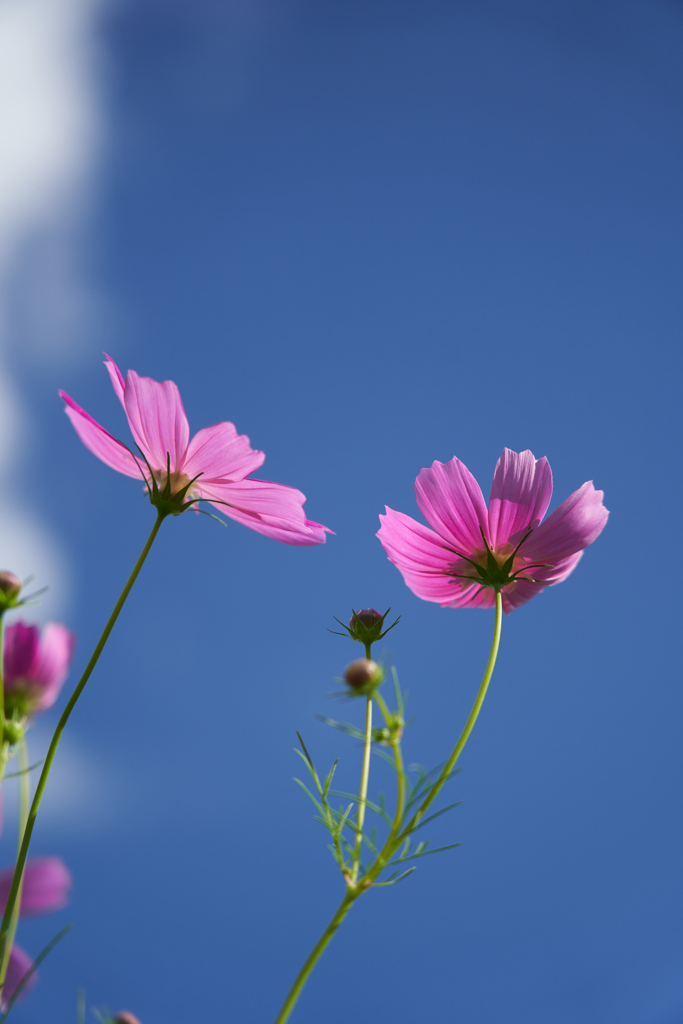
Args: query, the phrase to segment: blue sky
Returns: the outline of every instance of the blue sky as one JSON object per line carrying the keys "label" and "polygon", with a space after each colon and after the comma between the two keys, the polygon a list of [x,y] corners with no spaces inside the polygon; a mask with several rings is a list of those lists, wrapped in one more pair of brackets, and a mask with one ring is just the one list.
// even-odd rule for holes
{"label": "blue sky", "polygon": [[[552,508],[588,478],[604,491],[611,522],[573,575],[506,619],[497,674],[451,792],[463,804],[429,831],[434,843],[462,842],[456,851],[425,860],[406,883],[363,897],[326,954],[292,1018],[304,1024],[375,1019],[514,1024],[675,1024],[683,1013],[683,951],[681,690],[676,648],[677,576],[670,510],[681,503],[676,412],[680,387],[683,7],[675,2],[366,3],[140,2],[103,7],[63,2],[70,33],[56,48],[55,67],[81,68],[63,97],[62,143],[75,134],[79,156],[64,173],[70,200],[26,222],[3,271],[5,374],[24,416],[26,440],[10,474],[18,506],[36,523],[37,575],[51,586],[50,607],[79,634],[75,681],[152,524],[152,513],[137,485],[96,461],[78,442],[55,394],[61,386],[119,437],[127,431],[100,358],[104,348],[126,369],[178,383],[193,430],[227,418],[268,454],[262,476],[303,489],[308,515],[337,531],[324,547],[298,550],[191,514],[167,523],[72,722],[51,812],[36,832],[36,851],[63,855],[76,877],[72,906],[49,919],[21,924],[20,941],[33,954],[67,920],[77,927],[42,969],[40,985],[16,1015],[17,1024],[72,1022],[76,988],[85,987],[90,1006],[129,1007],[147,1024],[214,1020],[269,1021],[341,895],[341,881],[294,776],[293,730],[301,730],[321,768],[339,757],[342,788],[355,787],[361,758],[353,742],[317,723],[315,714],[361,716],[326,697],[357,648],[326,631],[355,606],[391,607],[403,616],[389,644],[415,717],[404,739],[408,760],[433,765],[449,752],[476,691],[490,643],[491,613],[439,609],[412,596],[374,538],[384,503],[418,517],[413,478],[435,459],[462,458],[487,491],[503,446],[548,456],[556,482]],[[391,783],[377,765],[374,787]]]}

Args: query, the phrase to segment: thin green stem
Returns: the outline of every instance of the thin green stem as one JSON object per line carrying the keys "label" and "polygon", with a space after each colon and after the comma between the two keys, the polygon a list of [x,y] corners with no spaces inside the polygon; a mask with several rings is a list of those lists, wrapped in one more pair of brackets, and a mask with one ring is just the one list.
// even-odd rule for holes
{"label": "thin green stem", "polygon": [[[369,888],[404,840],[405,836],[412,831],[440,791],[453,769],[467,741],[479,714],[494,670],[500,640],[502,621],[502,598],[500,592],[496,591],[496,614],[493,639],[487,666],[472,709],[462,732],[447,762],[437,780],[408,824],[401,828],[405,799],[405,773],[399,738],[395,735],[391,743],[397,776],[397,805],[389,835],[375,861],[360,879],[348,884],[347,892],[338,909],[300,971],[274,1024],[284,1024],[289,1018],[303,987],[320,957],[347,914],[353,902]],[[390,713],[383,699],[377,692],[375,697],[388,725],[390,721]],[[366,718],[366,746],[364,754],[369,751],[367,723]],[[362,802],[367,798],[367,785],[364,793],[361,788]]]}
{"label": "thin green stem", "polygon": [[366,805],[369,777],[372,741],[372,693],[366,697],[366,714],[364,746],[362,769],[357,818],[357,823],[351,879],[354,884],[358,877],[362,845],[364,821],[366,810]]}
{"label": "thin green stem", "polygon": [[[30,779],[28,769],[28,755],[26,739],[24,738],[20,741],[18,753],[19,773],[19,810],[17,848],[17,858],[19,855],[28,817],[30,794]],[[9,964],[10,956],[15,937],[19,919],[24,879],[22,875],[19,885],[17,900],[12,914],[8,936],[0,972],[0,987],[4,984]]]}
{"label": "thin green stem", "polygon": [[153,528],[112,612],[90,659],[60,718],[52,738],[43,766],[30,809],[5,909],[0,926],[0,954],[4,960],[11,920],[16,902],[36,818],[58,745],[67,722],[82,692],[92,673],[134,583],[145,561],[165,517],[159,512]]}
{"label": "thin green stem", "polygon": [[315,965],[346,916],[357,895],[347,892],[339,907],[302,967],[276,1019],[274,1024],[283,1024],[288,1020],[302,990]]}
{"label": "thin green stem", "polygon": [[484,675],[471,711],[464,728],[450,756],[437,780],[411,819],[403,829],[398,838],[401,842],[403,837],[413,830],[436,797],[451,773],[473,729],[484,701],[495,666],[499,647],[502,624],[502,593],[497,589],[496,596],[494,633],[489,657]]}

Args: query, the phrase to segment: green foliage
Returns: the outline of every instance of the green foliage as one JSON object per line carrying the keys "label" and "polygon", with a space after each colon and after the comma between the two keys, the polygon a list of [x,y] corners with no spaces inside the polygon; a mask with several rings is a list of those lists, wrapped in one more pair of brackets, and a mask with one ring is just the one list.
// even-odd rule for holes
{"label": "green foliage", "polygon": [[[366,797],[365,808],[376,816],[377,825],[361,831],[362,857],[357,885],[387,886],[397,884],[415,870],[414,865],[402,870],[403,865],[422,857],[452,849],[461,844],[455,843],[432,849],[428,840],[414,841],[413,834],[458,806],[460,802],[452,803],[424,817],[425,805],[459,769],[444,774],[445,762],[428,771],[419,765],[402,766],[401,741],[406,722],[404,717],[407,694],[401,691],[396,670],[392,669],[397,710],[391,711],[378,691],[374,698],[380,709],[385,723],[383,727],[373,729],[373,752],[390,766],[396,775],[397,787],[397,804],[393,810],[388,809],[385,795],[380,793],[375,801]],[[358,832],[354,810],[359,806],[360,794],[331,789],[338,762],[334,762],[325,780],[321,780],[301,736],[297,733],[302,748],[295,751],[305,764],[314,784],[314,793],[299,779],[295,779],[311,800],[318,813],[313,817],[328,830],[332,839],[329,848],[349,886],[354,859],[354,845]],[[359,741],[364,741],[364,733],[352,724],[318,716],[326,724]],[[377,824],[385,832],[384,840],[378,839]],[[330,798],[339,798],[344,801],[335,807]]]}

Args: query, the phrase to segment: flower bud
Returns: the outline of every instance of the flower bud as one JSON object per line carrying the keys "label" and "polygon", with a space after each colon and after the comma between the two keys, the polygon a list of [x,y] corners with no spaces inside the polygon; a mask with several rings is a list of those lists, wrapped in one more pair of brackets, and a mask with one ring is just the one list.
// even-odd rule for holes
{"label": "flower bud", "polygon": [[22,588],[22,581],[17,575],[8,570],[0,571],[0,591],[11,596],[16,596]]}
{"label": "flower bud", "polygon": [[359,623],[368,630],[370,630],[379,623],[381,625],[383,618],[382,614],[372,608],[362,609],[352,615],[349,624],[349,628],[353,631],[357,631]]}
{"label": "flower bud", "polygon": [[7,569],[0,572],[0,604],[10,606],[14,604],[14,600],[18,597],[23,585],[22,580],[15,574]]}
{"label": "flower bud", "polygon": [[133,1014],[128,1011],[120,1011],[113,1019],[113,1024],[141,1024],[138,1018]]}
{"label": "flower bud", "polygon": [[385,620],[390,610],[389,608],[383,615],[373,608],[368,608],[357,611],[354,610],[348,626],[335,616],[335,620],[346,632],[338,635],[348,635],[351,639],[364,645],[366,649],[366,653],[369,657],[372,644],[382,639],[398,622],[400,617],[388,628],[383,629]]}
{"label": "flower bud", "polygon": [[365,659],[358,659],[347,666],[344,676],[345,682],[354,690],[358,692],[368,692],[376,687],[383,680],[383,672],[380,666],[374,661]]}

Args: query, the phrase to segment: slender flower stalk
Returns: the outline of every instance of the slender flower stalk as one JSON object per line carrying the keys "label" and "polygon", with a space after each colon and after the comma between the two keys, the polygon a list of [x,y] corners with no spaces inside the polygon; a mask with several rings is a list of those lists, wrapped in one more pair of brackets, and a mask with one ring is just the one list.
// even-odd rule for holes
{"label": "slender flower stalk", "polygon": [[[300,994],[307,980],[321,956],[356,900],[375,883],[379,875],[399,849],[407,836],[413,831],[450,776],[478,718],[495,667],[500,641],[503,610],[503,599],[500,589],[495,589],[495,620],[493,640],[485,672],[469,716],[452,752],[433,786],[429,790],[408,822],[403,824],[405,801],[405,772],[400,745],[400,733],[395,729],[391,730],[391,745],[397,777],[397,804],[391,827],[385,843],[373,862],[360,878],[347,878],[347,892],[331,920],[302,967],[274,1023],[285,1024],[289,1019]],[[374,696],[390,729],[393,716],[380,694],[376,692]]]}
{"label": "slender flower stalk", "polygon": [[[360,863],[367,795],[369,780],[370,765],[372,742],[372,693],[366,696],[366,715],[363,759],[357,818],[357,826],[351,879],[353,883],[357,881]],[[370,645],[368,645],[367,658],[370,662]]]}
{"label": "slender flower stalk", "polygon": [[[19,766],[19,812],[17,857],[19,858],[28,816],[30,795],[30,784],[28,768],[28,756],[26,740],[24,737],[19,744],[18,760]],[[20,914],[24,879],[23,871],[19,882],[17,899],[12,912],[8,937],[5,947],[0,972],[0,991],[4,985],[7,977],[11,951],[13,947]]]}
{"label": "slender flower stalk", "polygon": [[402,834],[409,832],[415,827],[435,798],[452,771],[473,729],[483,704],[496,663],[501,634],[503,605],[502,596],[500,590],[496,590],[495,597],[495,604],[496,614],[493,639],[487,666],[479,690],[467,721],[452,753],[445,765],[435,785],[406,826],[402,831]]}
{"label": "slender flower stalk", "polygon": [[356,897],[349,889],[331,920],[302,967],[276,1019],[274,1024],[285,1024],[289,1019],[293,1009],[303,988],[319,959],[346,916]]}
{"label": "slender flower stalk", "polygon": [[63,731],[74,708],[99,659],[118,617],[147,557],[165,517],[164,513],[159,511],[153,528],[110,616],[92,655],[79,681],[60,718],[48,749],[27,819],[10,889],[0,927],[0,956],[4,964],[6,949],[11,949],[9,935],[14,908],[18,901],[20,887],[35,822],[52,765]]}

